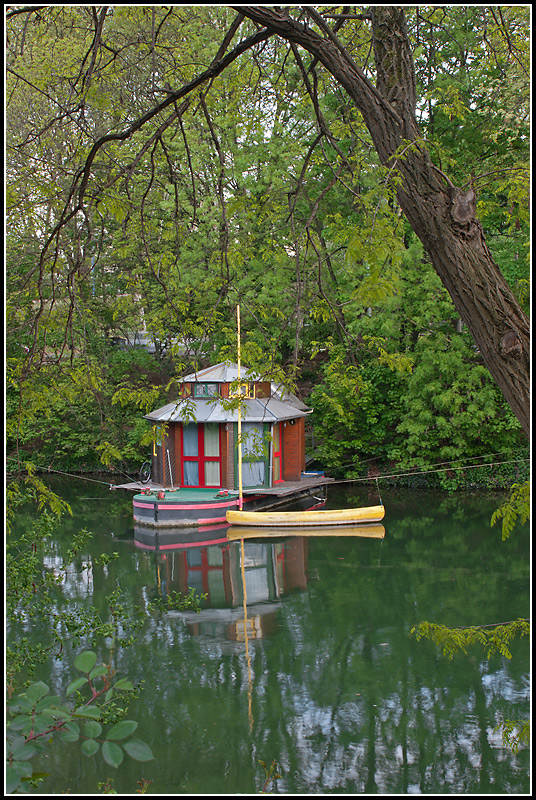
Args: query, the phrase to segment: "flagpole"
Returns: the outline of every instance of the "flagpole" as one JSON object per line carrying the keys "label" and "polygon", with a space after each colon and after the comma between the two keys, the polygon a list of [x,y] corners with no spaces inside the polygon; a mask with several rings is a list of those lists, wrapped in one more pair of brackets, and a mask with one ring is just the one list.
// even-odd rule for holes
{"label": "flagpole", "polygon": [[241,344],[240,321],[240,306],[237,304],[237,350],[238,372],[238,392],[239,396],[238,413],[238,461],[239,483],[239,510],[242,511],[243,507],[243,496],[242,473],[242,452],[241,429],[241,403],[242,399],[241,388]]}

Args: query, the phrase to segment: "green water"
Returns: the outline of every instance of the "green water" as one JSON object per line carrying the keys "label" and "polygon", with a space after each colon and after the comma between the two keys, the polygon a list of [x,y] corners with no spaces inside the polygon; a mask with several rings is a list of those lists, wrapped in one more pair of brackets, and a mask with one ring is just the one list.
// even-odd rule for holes
{"label": "green water", "polygon": [[[456,626],[493,623],[529,616],[529,529],[517,528],[511,539],[502,543],[500,529],[488,523],[502,497],[481,494],[448,496],[436,493],[383,491],[385,538],[303,537],[245,541],[242,561],[241,542],[213,541],[226,537],[222,530],[187,548],[162,537],[156,552],[147,539],[136,543],[131,516],[131,496],[79,481],[54,486],[71,502],[74,514],[58,531],[44,562],[48,570],[59,566],[73,533],[85,526],[95,534],[70,571],[57,601],[62,608],[92,604],[102,609],[104,596],[120,586],[134,609],[167,592],[193,586],[209,595],[200,613],[149,613],[133,645],[117,652],[117,671],[143,686],[128,715],[140,722],[140,737],[151,746],[156,760],[142,764],[127,758],[117,770],[80,754],[79,744],[53,743],[38,766],[51,774],[36,793],[96,794],[98,782],[110,777],[117,792],[134,795],[142,778],[150,781],[149,794],[249,794],[262,792],[266,775],[261,763],[277,762],[280,777],[267,789],[285,794],[530,794],[528,750],[512,755],[494,729],[501,720],[528,718],[530,651],[527,640],[514,643],[512,661],[497,655],[488,660],[478,648],[448,661],[430,641],[417,642],[409,630],[422,619]],[[38,675],[59,695],[73,676],[72,660],[84,646],[71,650],[66,641],[62,657]],[[330,491],[327,508],[375,504],[378,496],[355,490]],[[120,556],[104,569],[93,564],[96,554],[118,552]],[[247,644],[244,640],[244,585],[247,599]],[[32,630],[30,634],[46,644],[47,630]]]}

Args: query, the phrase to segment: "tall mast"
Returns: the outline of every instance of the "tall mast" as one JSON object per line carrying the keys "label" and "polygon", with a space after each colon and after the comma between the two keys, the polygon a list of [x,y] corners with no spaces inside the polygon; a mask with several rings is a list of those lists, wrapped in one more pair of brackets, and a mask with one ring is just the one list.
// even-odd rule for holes
{"label": "tall mast", "polygon": [[239,396],[238,415],[238,461],[239,483],[239,510],[243,510],[243,495],[242,472],[242,451],[241,428],[241,403],[242,399],[241,386],[241,344],[240,321],[240,306],[237,304],[237,351],[238,373],[238,392]]}

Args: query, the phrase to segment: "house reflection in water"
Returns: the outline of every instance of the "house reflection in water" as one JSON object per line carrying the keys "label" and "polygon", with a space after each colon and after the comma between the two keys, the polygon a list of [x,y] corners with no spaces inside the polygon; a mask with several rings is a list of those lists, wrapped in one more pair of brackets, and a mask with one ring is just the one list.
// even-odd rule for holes
{"label": "house reflection in water", "polygon": [[135,526],[135,544],[142,549],[155,551],[156,580],[158,593],[162,599],[174,592],[185,594],[193,587],[197,593],[206,595],[200,612],[167,612],[184,620],[192,635],[203,639],[227,643],[228,650],[243,650],[245,641],[260,638],[274,629],[277,610],[284,595],[306,588],[308,538],[297,537],[276,541],[229,541],[226,536],[227,525],[204,529],[194,529],[188,534],[185,530],[158,532]]}

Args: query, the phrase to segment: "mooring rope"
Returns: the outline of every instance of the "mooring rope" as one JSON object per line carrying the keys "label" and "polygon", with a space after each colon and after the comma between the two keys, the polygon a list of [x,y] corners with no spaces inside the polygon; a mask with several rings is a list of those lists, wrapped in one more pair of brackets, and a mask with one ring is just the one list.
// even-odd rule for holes
{"label": "mooring rope", "polygon": [[530,458],[525,458],[521,459],[516,459],[498,462],[489,462],[484,464],[468,465],[467,464],[457,467],[450,466],[439,469],[425,469],[409,472],[402,472],[383,475],[373,475],[365,477],[334,480],[333,483],[350,483],[383,479],[422,475],[423,474],[454,471],[457,470],[474,469],[486,467],[497,466],[505,464],[518,463],[526,461],[530,461]]}
{"label": "mooring rope", "polygon": [[[70,473],[54,469],[49,466],[36,466],[35,469],[39,471],[43,471],[47,472],[76,478],[87,481],[109,486],[111,488],[115,485],[109,482],[102,481],[73,473]],[[13,461],[18,461],[13,457],[7,456],[6,459]]]}
{"label": "mooring rope", "polygon": [[[475,469],[530,461],[530,458],[520,458],[510,460],[477,464],[468,464],[466,463],[461,466],[451,466],[460,460],[449,462],[438,462],[450,464],[450,466],[439,468],[430,468],[410,471],[408,472],[397,472],[389,474],[372,475],[364,477],[358,477],[343,479],[336,479],[330,482],[330,484],[355,483],[375,480],[378,490],[381,499],[378,481],[381,479],[386,479],[408,477],[412,477],[425,474],[463,470]],[[110,489],[119,484],[113,484],[108,481],[102,481],[73,473],[53,469],[49,466],[36,467],[36,470],[72,477],[91,482],[108,485]],[[121,470],[116,471],[128,478],[132,482],[139,483]],[[490,454],[486,456],[472,457],[469,461],[479,458],[487,458],[495,454]],[[13,457],[7,456],[7,460],[18,461]]]}
{"label": "mooring rope", "polygon": [[[444,465],[461,463],[465,465],[472,461],[485,459],[488,458],[492,458],[509,454],[512,451],[500,451],[493,453],[489,453],[484,455],[476,456],[469,458],[461,458],[449,461],[443,461],[432,464],[427,468],[429,470],[433,467],[439,467]],[[364,465],[377,460],[376,456],[360,461],[360,463]],[[355,462],[349,461],[341,465],[340,468],[349,467]],[[487,464],[483,464],[480,466],[493,465],[491,461]]]}
{"label": "mooring rope", "polygon": [[378,477],[376,475],[376,484],[379,498],[380,504],[380,505],[384,506],[383,501],[381,495],[381,494],[378,481]]}

